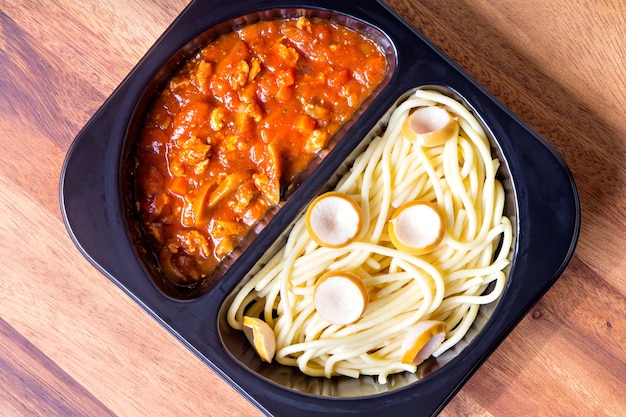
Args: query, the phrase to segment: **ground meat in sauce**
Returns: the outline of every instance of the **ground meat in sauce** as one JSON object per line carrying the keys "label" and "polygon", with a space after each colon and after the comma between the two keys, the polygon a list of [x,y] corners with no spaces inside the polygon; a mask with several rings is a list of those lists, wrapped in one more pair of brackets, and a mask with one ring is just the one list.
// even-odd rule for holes
{"label": "ground meat in sauce", "polygon": [[181,283],[195,282],[210,274],[235,248],[241,245],[251,228],[264,217],[269,208],[278,204],[284,191],[326,146],[329,140],[382,81],[387,69],[387,60],[378,45],[368,37],[336,23],[319,19],[298,18],[257,22],[222,36],[198,51],[167,84],[150,110],[141,133],[137,156],[136,191],[140,215],[161,267],[172,280]]}

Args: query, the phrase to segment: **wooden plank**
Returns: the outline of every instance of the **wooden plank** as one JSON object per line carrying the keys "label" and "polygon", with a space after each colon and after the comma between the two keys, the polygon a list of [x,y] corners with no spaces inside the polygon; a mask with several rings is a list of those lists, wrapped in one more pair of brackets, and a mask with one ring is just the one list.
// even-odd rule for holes
{"label": "wooden plank", "polygon": [[2,415],[61,416],[77,416],[81,415],[102,416],[112,416],[116,415],[79,383],[69,376],[66,372],[34,346],[22,335],[0,318],[0,385],[12,388],[0,390],[0,404],[5,404],[0,411]]}

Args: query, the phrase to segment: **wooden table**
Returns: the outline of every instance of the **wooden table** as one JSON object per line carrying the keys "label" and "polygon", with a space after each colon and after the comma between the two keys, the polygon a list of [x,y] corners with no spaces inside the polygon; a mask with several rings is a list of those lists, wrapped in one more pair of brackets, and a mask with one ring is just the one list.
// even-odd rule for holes
{"label": "wooden table", "polygon": [[[76,134],[186,4],[187,0],[80,0],[30,1],[0,0],[0,415],[5,416],[155,416],[261,416],[258,411],[172,337],[79,253],[66,232],[59,209],[58,188],[63,159]],[[626,183],[626,4],[621,0],[586,1],[580,0],[477,1],[389,0],[390,4],[558,149],[572,169],[580,190],[584,222],[575,256],[560,279],[444,410],[443,415],[486,416],[609,416],[626,415]]]}

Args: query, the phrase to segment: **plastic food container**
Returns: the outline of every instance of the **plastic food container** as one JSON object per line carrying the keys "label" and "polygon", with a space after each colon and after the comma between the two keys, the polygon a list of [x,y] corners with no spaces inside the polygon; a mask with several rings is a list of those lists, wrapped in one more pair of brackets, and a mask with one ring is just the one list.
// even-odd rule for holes
{"label": "plastic food container", "polygon": [[[105,274],[197,356],[267,415],[348,415],[375,416],[382,412],[396,415],[432,415],[439,412],[562,273],[573,255],[580,229],[580,206],[576,187],[569,169],[555,150],[424,37],[380,1],[302,1],[295,3],[278,0],[260,3],[246,0],[228,2],[193,0],[79,133],[67,155],[60,184],[61,208],[68,231],[81,252]],[[403,373],[390,377],[387,384],[379,384],[371,377],[326,379],[306,376],[296,368],[261,363],[241,332],[229,328],[224,315],[231,296],[263,256],[275,249],[303,207],[349,168],[351,162],[371,137],[383,129],[392,109],[417,87],[437,90],[463,103],[479,119],[488,134],[493,154],[501,160],[498,176],[506,191],[505,213],[514,223],[514,243],[506,288],[498,301],[480,308],[478,318],[462,342],[432,365],[419,367],[416,374]],[[216,282],[184,289],[159,284],[163,279],[141,252],[140,232],[133,214],[129,162],[138,124],[154,90],[173,73],[179,63],[217,34],[256,20],[302,15],[329,19],[364,32],[375,38],[388,57],[389,73],[381,86],[338,135],[335,145],[273,215]]]}

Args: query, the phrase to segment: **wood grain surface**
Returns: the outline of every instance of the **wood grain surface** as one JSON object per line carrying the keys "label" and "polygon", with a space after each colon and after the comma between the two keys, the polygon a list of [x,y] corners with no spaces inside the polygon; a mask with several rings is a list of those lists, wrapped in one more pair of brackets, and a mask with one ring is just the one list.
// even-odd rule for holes
{"label": "wood grain surface", "polygon": [[[76,134],[187,4],[185,0],[49,0],[0,0],[0,416],[258,416],[262,414],[187,350],[81,255],[66,232],[59,208],[58,186],[63,160]],[[517,2],[508,0],[389,0],[390,5],[552,144],[565,158],[577,181],[584,215],[577,252],[564,274],[441,413],[446,416],[626,416],[626,80],[626,3],[622,0],[530,0]]]}

